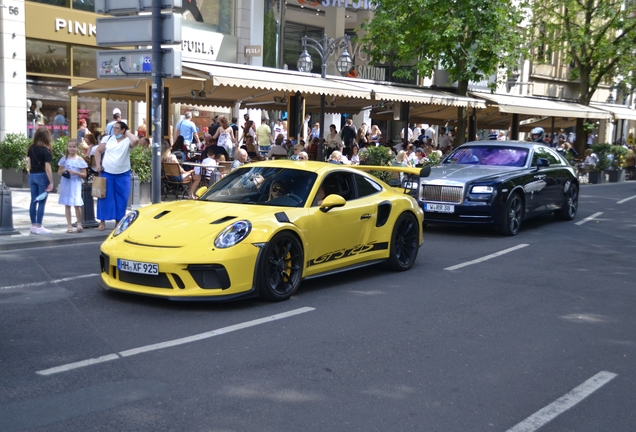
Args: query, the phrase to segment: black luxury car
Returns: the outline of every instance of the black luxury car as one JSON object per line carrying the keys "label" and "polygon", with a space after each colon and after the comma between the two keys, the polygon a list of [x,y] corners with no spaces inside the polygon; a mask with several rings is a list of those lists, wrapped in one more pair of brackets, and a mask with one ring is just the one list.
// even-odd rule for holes
{"label": "black luxury car", "polygon": [[443,159],[439,166],[433,166],[429,177],[420,179],[418,201],[425,212],[425,223],[437,222],[465,224],[484,224],[494,226],[503,235],[517,235],[523,220],[540,215],[553,212],[561,220],[572,220],[576,215],[578,205],[579,185],[576,169],[557,151],[539,143],[515,141],[477,141],[461,145]]}

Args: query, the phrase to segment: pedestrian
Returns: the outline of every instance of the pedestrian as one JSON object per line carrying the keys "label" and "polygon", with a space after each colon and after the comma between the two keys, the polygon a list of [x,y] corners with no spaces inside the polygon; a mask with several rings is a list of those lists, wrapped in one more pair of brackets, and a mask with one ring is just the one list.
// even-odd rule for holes
{"label": "pedestrian", "polygon": [[218,120],[219,120],[220,125],[215,134],[213,138],[217,140],[217,145],[225,149],[227,153],[231,157],[234,153],[234,149],[236,146],[236,137],[234,136],[233,129],[231,128],[227,119],[225,116],[220,116]]}
{"label": "pedestrian", "polygon": [[494,129],[490,129],[488,137],[488,140],[497,140],[498,134]]}
{"label": "pedestrian", "polygon": [[452,149],[452,145],[449,137],[446,132],[446,128],[442,126],[442,127],[439,128],[439,136],[438,141],[440,149],[441,150],[443,154],[449,154]]}
{"label": "pedestrian", "polygon": [[194,144],[198,145],[200,141],[198,135],[197,131],[197,127],[192,120],[192,116],[191,112],[186,112],[184,115],[184,119],[179,122],[176,127],[176,137],[183,136],[184,142],[188,150],[193,151],[196,147]]}
{"label": "pedestrian", "polygon": [[101,231],[105,230],[105,220],[111,220],[120,221],[125,215],[131,188],[130,165],[130,151],[137,145],[139,138],[131,132],[126,123],[122,122],[116,122],[112,129],[113,133],[106,142],[101,142],[95,154],[96,168],[106,180],[106,194],[104,198],[97,198],[97,217],[100,221],[97,230]]}
{"label": "pedestrian", "polygon": [[272,137],[271,133],[272,133],[271,129],[267,123],[267,118],[262,116],[261,120],[261,124],[256,130],[257,144],[259,148],[259,152],[268,152],[274,139]]}
{"label": "pedestrian", "polygon": [[77,132],[77,138],[80,144],[84,141],[85,134],[90,134],[90,132],[87,128],[87,124],[86,119],[83,118],[79,120],[79,128]]}
{"label": "pedestrian", "polygon": [[114,126],[116,122],[121,121],[121,110],[118,108],[114,108],[113,111],[113,121],[109,122],[106,127],[105,132],[106,135],[113,135],[113,126]]}
{"label": "pedestrian", "polygon": [[341,131],[341,137],[345,147],[350,147],[354,142],[356,138],[357,134],[357,130],[353,123],[352,119],[346,119],[346,125]]}
{"label": "pedestrian", "polygon": [[29,172],[29,181],[31,196],[31,201],[29,211],[31,223],[30,233],[42,235],[51,233],[51,231],[43,227],[42,223],[48,192],[51,192],[53,188],[53,181],[51,164],[52,160],[52,138],[48,130],[44,127],[40,127],[35,131],[33,142],[29,147],[27,151],[27,169]]}
{"label": "pedestrian", "polygon": [[60,137],[66,136],[68,133],[68,127],[64,108],[60,107],[57,111],[57,113],[53,120],[53,139],[56,139]]}
{"label": "pedestrian", "polygon": [[82,223],[82,208],[83,204],[82,193],[82,179],[86,178],[87,173],[86,169],[88,166],[85,160],[79,156],[79,143],[77,139],[70,139],[67,144],[65,155],[58,161],[58,173],[61,177],[58,204],[65,205],[65,212],[67,223],[67,233],[73,233],[71,213],[71,207],[75,208],[76,224],[78,233],[83,231]]}

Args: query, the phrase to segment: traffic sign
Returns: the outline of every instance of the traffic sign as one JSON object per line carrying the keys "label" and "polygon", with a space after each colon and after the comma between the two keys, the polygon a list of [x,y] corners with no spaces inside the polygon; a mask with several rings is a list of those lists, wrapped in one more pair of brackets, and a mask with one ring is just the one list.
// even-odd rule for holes
{"label": "traffic sign", "polygon": [[[117,79],[130,78],[147,78],[152,76],[152,50],[149,49],[145,50],[120,50],[98,51],[96,56],[98,69],[97,78],[113,78]],[[170,48],[164,50],[163,57],[162,73],[164,78],[177,78],[182,76],[182,68],[181,51]]]}
{"label": "traffic sign", "polygon": [[[96,21],[97,34],[96,37],[97,46],[102,47],[146,45],[151,45],[153,41],[153,29],[152,23],[153,17],[149,15],[138,16],[99,18]],[[168,15],[162,15],[162,44],[177,44],[182,42],[181,31],[182,16],[179,14],[172,14]]]}
{"label": "traffic sign", "polygon": [[[141,12],[146,12],[151,11],[153,4],[153,0],[95,0],[95,12],[99,14],[124,15]],[[182,0],[162,0],[161,9],[182,9]]]}

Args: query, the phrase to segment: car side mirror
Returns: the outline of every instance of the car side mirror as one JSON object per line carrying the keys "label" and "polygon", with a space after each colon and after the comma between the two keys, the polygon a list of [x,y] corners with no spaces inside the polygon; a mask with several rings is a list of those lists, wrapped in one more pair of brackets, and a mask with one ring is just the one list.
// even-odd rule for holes
{"label": "car side mirror", "polygon": [[329,211],[333,208],[345,206],[346,202],[344,198],[339,195],[335,194],[331,194],[326,197],[320,205],[320,211],[325,213]]}
{"label": "car side mirror", "polygon": [[548,159],[546,158],[538,158],[537,161],[537,166],[538,168],[551,166],[550,165],[550,163]]}
{"label": "car side mirror", "polygon": [[207,187],[203,186],[205,187],[200,187],[200,188],[196,190],[195,195],[198,199],[199,198],[207,191]]}
{"label": "car side mirror", "polygon": [[429,166],[425,166],[421,168],[419,176],[422,178],[427,177],[430,175],[431,171],[431,167]]}

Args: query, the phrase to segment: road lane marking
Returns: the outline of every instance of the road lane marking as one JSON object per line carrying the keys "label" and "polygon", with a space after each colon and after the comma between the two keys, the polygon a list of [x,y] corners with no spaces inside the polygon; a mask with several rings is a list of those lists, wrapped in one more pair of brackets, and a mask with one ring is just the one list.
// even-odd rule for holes
{"label": "road lane marking", "polygon": [[522,248],[529,246],[529,244],[519,244],[519,245],[497,252],[474,260],[458,264],[450,267],[444,268],[444,270],[450,270],[450,271],[458,269],[467,266],[483,262],[491,259]]}
{"label": "road lane marking", "polygon": [[603,212],[598,212],[580,221],[575,223],[575,225],[581,225],[589,221],[594,219],[599,216],[603,214]]}
{"label": "road lane marking", "polygon": [[315,308],[309,307],[305,307],[253,320],[190,336],[164,342],[127,350],[95,358],[80,361],[35,372],[45,376],[80,368],[91,365],[101,363],[152,351],[198,341],[220,335],[263,324],[290,317],[315,310]]}
{"label": "road lane marking", "polygon": [[552,403],[543,408],[506,432],[532,432],[537,430],[550,421],[567,410],[579,403],[601,387],[606,384],[617,376],[617,374],[605,371],[602,371],[597,374]]}
{"label": "road lane marking", "polygon": [[0,291],[5,290],[25,288],[45,285],[50,284],[54,284],[71,281],[84,278],[98,276],[100,275],[96,273],[92,274],[82,275],[64,278],[51,280],[47,281],[36,282],[23,284],[10,286],[0,287]]}
{"label": "road lane marking", "polygon": [[636,198],[636,195],[629,197],[624,199],[617,202],[617,204],[621,204],[633,199]]}

